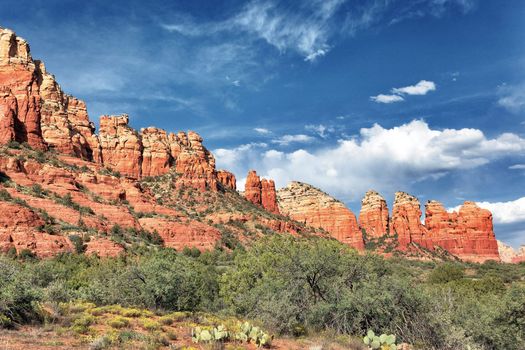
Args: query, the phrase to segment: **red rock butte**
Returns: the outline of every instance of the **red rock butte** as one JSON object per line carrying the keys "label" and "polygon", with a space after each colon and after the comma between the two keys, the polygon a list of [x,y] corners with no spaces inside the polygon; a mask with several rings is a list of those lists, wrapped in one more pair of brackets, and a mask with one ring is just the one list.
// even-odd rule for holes
{"label": "red rock butte", "polygon": [[[217,227],[231,223],[231,229],[242,235],[244,227],[262,225],[266,230],[294,234],[306,231],[318,235],[326,234],[361,251],[369,241],[386,238],[395,241],[396,249],[402,252],[416,248],[431,251],[441,248],[460,259],[477,262],[500,259],[490,211],[480,208],[473,202],[465,202],[458,212],[448,213],[439,202],[429,201],[425,206],[425,225],[421,221],[421,207],[418,198],[403,192],[396,192],[390,217],[386,201],[378,192],[368,191],[363,198],[359,219],[341,202],[312,186],[297,181],[277,191],[273,180],[260,178],[254,170],[248,172],[243,199],[236,192],[236,179],[234,174],[226,170],[216,170],[214,157],[203,145],[203,140],[195,131],[171,133],[155,127],[142,128],[139,132],[130,127],[128,115],[101,116],[98,133],[89,118],[86,103],[64,93],[52,74],[47,72],[43,63],[31,57],[29,45],[12,31],[0,28],[0,145],[25,144],[33,152],[42,152],[26,155],[17,147],[3,147],[0,156],[0,180],[6,178],[10,181],[1,181],[0,252],[28,249],[43,257],[74,250],[73,243],[67,236],[72,234],[83,235],[83,228],[102,233],[85,241],[85,253],[106,256],[117,256],[125,247],[105,237],[114,225],[139,232],[158,233],[166,246],[180,249],[186,246],[209,249],[222,242],[222,234]],[[195,207],[203,210],[199,215],[179,209],[181,203],[174,203],[171,194],[178,192],[180,201],[193,201],[186,188],[205,193]],[[217,193],[229,194],[238,209],[233,209],[224,202],[209,204]],[[520,261],[525,253],[512,253],[500,243],[500,251],[510,263]],[[53,234],[57,222],[74,230],[66,235]],[[239,200],[255,204],[247,209]],[[159,181],[167,176],[169,181]],[[46,155],[53,155],[50,162]]]}
{"label": "red rock butte", "polygon": [[262,207],[268,211],[275,214],[279,214],[279,208],[277,202],[276,190],[274,180],[260,179],[255,170],[251,170],[248,174],[246,179],[245,188],[245,192],[244,192],[246,199],[254,204]]}

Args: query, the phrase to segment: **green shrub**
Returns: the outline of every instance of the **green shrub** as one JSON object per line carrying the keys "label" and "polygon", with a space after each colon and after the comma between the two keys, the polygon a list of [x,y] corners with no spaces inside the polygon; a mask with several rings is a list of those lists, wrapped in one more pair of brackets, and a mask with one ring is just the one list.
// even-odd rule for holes
{"label": "green shrub", "polygon": [[82,254],[86,251],[87,247],[87,245],[85,245],[83,240],[82,237],[81,237],[77,235],[69,235],[69,238],[73,245],[77,254]]}
{"label": "green shrub", "polygon": [[113,328],[123,328],[128,326],[130,322],[131,321],[127,318],[120,316],[116,316],[116,317],[109,319],[107,322],[108,325]]}
{"label": "green shrub", "polygon": [[159,330],[161,327],[160,323],[157,322],[157,321],[147,318],[142,318],[138,320],[141,327],[149,331]]}
{"label": "green shrub", "polygon": [[462,279],[464,276],[464,268],[460,264],[450,263],[445,263],[437,266],[429,275],[428,280],[431,283],[445,283]]}
{"label": "green shrub", "polygon": [[95,319],[92,315],[86,314],[81,314],[79,317],[74,320],[72,326],[69,328],[74,332],[80,334],[85,334],[89,332],[90,331],[90,327],[94,322],[95,324]]}

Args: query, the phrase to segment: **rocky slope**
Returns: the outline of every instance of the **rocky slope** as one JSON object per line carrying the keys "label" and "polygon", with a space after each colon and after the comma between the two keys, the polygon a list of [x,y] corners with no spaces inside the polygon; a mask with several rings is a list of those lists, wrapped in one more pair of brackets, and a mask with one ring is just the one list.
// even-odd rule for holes
{"label": "rocky slope", "polygon": [[326,230],[333,237],[342,242],[359,249],[364,249],[364,243],[362,233],[358,226],[355,215],[342,203],[318,189],[310,185],[299,182],[292,182],[286,187],[277,192],[278,201],[281,212],[298,221],[303,222],[308,225]]}
{"label": "rocky slope", "polygon": [[202,139],[195,131],[172,133],[154,127],[133,130],[127,115],[101,116],[98,134],[84,102],[63,92],[53,75],[47,72],[43,63],[32,58],[28,43],[9,30],[0,28],[0,207],[5,214],[0,220],[0,251],[29,251],[43,257],[74,250],[106,256],[113,256],[137,244],[161,244],[178,249],[193,247],[203,250],[220,246],[228,248],[247,242],[254,237],[274,232],[296,234],[329,235],[360,250],[377,241],[379,251],[389,255],[394,250],[406,254],[429,254],[440,249],[462,259],[472,261],[499,260],[498,248],[493,231],[491,213],[479,208],[472,202],[466,202],[457,213],[448,213],[439,202],[431,201],[425,205],[425,225],[421,223],[421,207],[417,198],[403,192],[396,192],[390,218],[386,201],[378,192],[370,191],[364,196],[358,223],[354,214],[342,203],[310,185],[295,182],[277,192],[273,180],[260,178],[254,170],[248,173],[243,197],[237,193],[235,175],[225,170],[216,170],[214,156],[204,147]]}
{"label": "rocky slope", "polygon": [[151,127],[137,131],[130,127],[128,115],[101,116],[98,134],[89,118],[84,102],[63,92],[53,76],[46,71],[42,63],[32,59],[28,44],[9,30],[0,28],[0,207],[4,215],[0,220],[0,251],[20,253],[26,251],[43,257],[74,250],[105,256],[113,256],[138,244],[154,245],[159,244],[174,248],[195,247],[201,250],[217,247],[231,248],[257,236],[274,232],[297,234],[316,234],[315,230],[304,227],[283,216],[278,216],[274,181],[263,180],[260,185],[260,201],[254,206],[237,193],[235,176],[226,170],[216,171],[214,156],[202,145],[203,139],[195,132],[168,133],[162,129]]}

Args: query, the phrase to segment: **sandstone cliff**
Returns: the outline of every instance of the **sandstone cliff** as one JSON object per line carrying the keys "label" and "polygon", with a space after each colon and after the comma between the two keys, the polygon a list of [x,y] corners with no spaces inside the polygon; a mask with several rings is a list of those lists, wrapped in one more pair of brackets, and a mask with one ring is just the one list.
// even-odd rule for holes
{"label": "sandstone cliff", "polygon": [[11,141],[26,142],[34,149],[53,149],[62,154],[71,155],[100,164],[133,179],[139,179],[144,176],[158,176],[167,173],[173,166],[178,176],[176,182],[178,188],[187,186],[205,190],[218,190],[214,156],[202,145],[202,138],[194,132],[170,134],[159,128],[147,128],[138,133],[129,126],[129,119],[127,115],[101,117],[99,135],[95,135],[95,128],[88,116],[86,104],[82,101],[63,92],[53,76],[47,72],[43,63],[31,58],[29,46],[26,41],[18,37],[11,30],[3,29],[0,32],[0,144],[6,144]]}
{"label": "sandstone cliff", "polygon": [[421,243],[426,232],[425,228],[421,222],[421,216],[422,214],[419,201],[416,197],[404,192],[396,192],[395,195],[392,214],[390,231],[398,236],[398,241],[401,247],[405,247],[412,242]]}
{"label": "sandstone cliff", "polygon": [[358,226],[355,215],[342,203],[318,189],[310,185],[299,182],[292,182],[286,187],[279,190],[277,194],[280,210],[283,214],[287,215],[296,220],[311,226],[321,228],[332,235],[336,239],[358,249],[364,249],[364,243],[362,233]]}
{"label": "sandstone cliff", "polygon": [[359,225],[365,232],[368,237],[380,237],[385,235],[388,233],[389,225],[389,211],[385,200],[377,191],[370,190],[365,195],[361,202],[362,204],[359,216]]}
{"label": "sandstone cliff", "polygon": [[[230,248],[235,245],[230,236],[235,231],[243,242],[243,235],[273,231],[294,234],[305,232],[317,234],[321,228],[340,241],[360,249],[364,248],[362,229],[370,240],[397,237],[394,248],[406,252],[415,249],[431,251],[441,248],[462,259],[472,261],[499,260],[498,247],[493,230],[491,213],[468,201],[456,213],[448,213],[440,202],[430,201],[425,206],[425,226],[421,222],[422,213],[418,198],[403,192],[396,193],[390,218],[386,201],[375,191],[368,191],[363,198],[358,224],[355,216],[345,205],[312,186],[296,182],[277,192],[273,180],[261,179],[254,170],[248,174],[244,196],[256,209],[237,194],[235,175],[225,170],[216,171],[214,156],[203,146],[203,139],[195,132],[168,133],[162,129],[150,127],[137,131],[130,127],[128,115],[101,117],[99,134],[89,118],[86,103],[65,93],[43,63],[32,59],[28,43],[10,30],[0,28],[0,192],[0,208],[5,215],[0,219],[0,251],[28,249],[43,257],[76,249],[67,236],[84,236],[86,230],[101,233],[86,242],[86,253],[110,257],[119,254],[131,241],[121,242],[123,233],[108,239],[115,226],[124,230],[135,239],[162,240],[166,246],[182,249],[185,245],[209,250],[219,243]],[[525,252],[512,253],[500,244],[500,251],[505,260],[520,261]],[[304,228],[296,222],[273,215],[281,213],[308,225]]]}
{"label": "sandstone cliff", "polygon": [[245,185],[245,189],[244,194],[247,200],[255,204],[264,208],[268,211],[275,214],[279,214],[279,208],[277,202],[277,197],[276,193],[275,184],[273,180],[262,179],[262,182],[256,171],[252,170],[248,174]]}
{"label": "sandstone cliff", "polygon": [[225,189],[236,190],[236,178],[234,174],[228,171],[224,170],[219,170],[217,173],[217,178],[219,182]]}
{"label": "sandstone cliff", "polygon": [[493,230],[492,217],[490,211],[480,208],[473,202],[466,202],[460,207],[459,212],[448,213],[440,203],[436,201],[429,201],[426,205],[426,210],[425,225],[428,230],[428,236],[425,245],[430,248],[434,246],[439,246],[464,260],[476,262],[482,262],[486,260],[500,260],[497,243]]}

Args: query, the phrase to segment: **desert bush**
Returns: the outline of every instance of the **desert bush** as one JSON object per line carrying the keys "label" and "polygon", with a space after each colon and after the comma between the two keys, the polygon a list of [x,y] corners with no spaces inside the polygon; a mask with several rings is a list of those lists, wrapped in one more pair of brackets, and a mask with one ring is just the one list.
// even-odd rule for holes
{"label": "desert bush", "polygon": [[120,316],[115,316],[107,321],[107,323],[110,327],[117,328],[123,328],[128,326],[130,322],[130,321],[128,318]]}
{"label": "desert bush", "polygon": [[437,266],[430,274],[428,278],[430,283],[445,283],[462,279],[464,276],[464,268],[458,263],[445,263]]}
{"label": "desert bush", "polygon": [[439,326],[431,321],[429,304],[424,294],[407,280],[400,280],[392,277],[389,266],[383,259],[373,255],[360,256],[357,252],[335,241],[323,239],[299,239],[281,236],[276,236],[259,241],[251,249],[236,256],[234,268],[221,277],[221,295],[232,311],[239,315],[261,320],[280,333],[292,333],[298,326],[318,330],[331,327],[342,333],[355,334],[364,334],[370,328],[392,333],[394,330],[402,339],[427,341],[437,334]]}
{"label": "desert bush", "polygon": [[36,303],[43,297],[40,292],[32,286],[27,276],[21,263],[6,258],[0,257],[0,293],[0,327],[8,328],[17,324],[39,319],[37,307]]}

